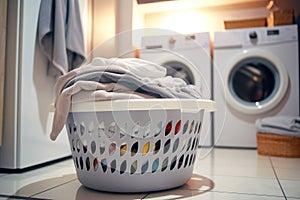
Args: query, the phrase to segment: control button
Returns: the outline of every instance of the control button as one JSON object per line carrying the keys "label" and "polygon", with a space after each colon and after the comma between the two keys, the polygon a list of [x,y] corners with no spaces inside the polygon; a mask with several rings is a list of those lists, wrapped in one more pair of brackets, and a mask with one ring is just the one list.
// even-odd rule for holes
{"label": "control button", "polygon": [[257,39],[257,33],[254,31],[249,33],[249,38],[252,39]]}
{"label": "control button", "polygon": [[169,44],[174,45],[176,41],[177,40],[173,37],[172,36],[169,40]]}

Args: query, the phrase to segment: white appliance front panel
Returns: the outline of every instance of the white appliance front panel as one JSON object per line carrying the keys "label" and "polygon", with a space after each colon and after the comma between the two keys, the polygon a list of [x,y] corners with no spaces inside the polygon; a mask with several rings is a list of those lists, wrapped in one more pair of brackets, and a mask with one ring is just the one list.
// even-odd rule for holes
{"label": "white appliance front panel", "polygon": [[15,39],[8,39],[10,45],[8,49],[9,55],[7,58],[7,62],[10,66],[6,73],[6,95],[5,99],[6,103],[5,114],[5,138],[0,149],[0,168],[15,169],[21,169],[54,160],[66,157],[71,155],[68,139],[65,128],[59,139],[54,142],[50,140],[49,134],[51,129],[53,115],[50,111],[50,105],[54,99],[53,87],[56,81],[55,78],[47,75],[47,62],[36,44],[36,37],[37,23],[39,12],[40,1],[36,0],[18,0],[9,2],[9,13],[14,13],[13,18],[10,18],[9,29],[12,35],[16,34]]}
{"label": "white appliance front panel", "polygon": [[22,32],[22,39],[21,60],[19,68],[20,85],[19,96],[19,139],[19,168],[22,168],[37,164],[43,163],[51,160],[70,155],[69,144],[65,128],[63,131],[64,132],[58,140],[54,142],[50,140],[49,136],[52,124],[53,113],[50,112],[50,105],[54,100],[54,85],[56,81],[55,78],[47,75],[47,69],[48,65],[47,61],[36,43],[36,38],[37,22],[39,14],[39,8],[40,2],[35,0],[27,1],[22,4],[23,13],[21,26]]}
{"label": "white appliance front panel", "polygon": [[[299,71],[298,48],[298,44],[295,40],[291,42],[278,43],[261,46],[255,46],[247,48],[238,47],[226,48],[219,48],[214,50],[214,99],[217,105],[217,110],[214,114],[214,127],[215,141],[217,146],[236,147],[256,147],[256,131],[254,123],[256,119],[277,115],[286,115],[299,116]],[[246,114],[235,109],[226,102],[230,100],[226,94],[226,87],[228,86],[226,80],[229,80],[225,76],[232,66],[231,64],[242,52],[248,50],[260,52],[264,51],[267,53],[271,54],[278,59],[282,63],[286,70],[289,78],[288,83],[288,89],[280,103],[272,109],[262,113],[259,112],[250,114]],[[223,38],[219,38],[220,42]]]}

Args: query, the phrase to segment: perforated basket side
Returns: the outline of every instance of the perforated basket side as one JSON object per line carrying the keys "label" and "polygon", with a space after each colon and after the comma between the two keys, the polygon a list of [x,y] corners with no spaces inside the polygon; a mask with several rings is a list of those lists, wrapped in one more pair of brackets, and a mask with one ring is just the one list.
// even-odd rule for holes
{"label": "perforated basket side", "polygon": [[82,184],[88,187],[99,190],[118,192],[139,192],[152,191],[176,187],[185,183],[191,177],[196,156],[204,110],[200,110],[196,112],[183,112],[179,109],[161,110],[129,110],[110,112],[79,112],[69,113],[67,128],[72,154],[78,177]]}

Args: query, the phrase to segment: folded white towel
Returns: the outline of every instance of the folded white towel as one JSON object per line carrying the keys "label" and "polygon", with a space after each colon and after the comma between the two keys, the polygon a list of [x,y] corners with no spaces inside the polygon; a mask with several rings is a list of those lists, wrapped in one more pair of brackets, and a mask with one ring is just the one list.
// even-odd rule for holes
{"label": "folded white towel", "polygon": [[257,119],[255,123],[256,128],[258,132],[267,133],[295,136],[300,137],[300,118],[298,115],[297,117],[291,116],[276,116],[272,117],[269,117],[261,119]]}

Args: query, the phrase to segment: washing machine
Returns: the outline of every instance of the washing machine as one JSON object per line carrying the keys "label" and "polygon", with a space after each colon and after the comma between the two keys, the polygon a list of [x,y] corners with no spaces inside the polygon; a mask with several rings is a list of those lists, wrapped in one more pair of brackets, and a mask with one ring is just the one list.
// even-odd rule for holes
{"label": "washing machine", "polygon": [[217,104],[217,110],[214,114],[214,137],[216,146],[256,148],[256,136],[255,119],[278,115],[299,116],[299,66],[297,25],[287,25],[285,26],[238,29],[216,32],[214,33],[214,63],[213,67],[214,83],[214,99]]}
{"label": "washing machine", "polygon": [[[210,53],[210,37],[208,32],[203,32],[194,34],[184,35],[176,33],[167,35],[155,35],[142,37],[140,54],[140,58],[142,59],[151,61],[161,65],[167,68],[167,75],[181,78],[186,81],[187,84],[192,84],[198,86],[204,99],[212,99],[212,65]],[[205,147],[211,147],[213,142],[212,137],[212,116],[209,112],[204,118],[202,132],[200,135],[200,141],[199,145]]]}

